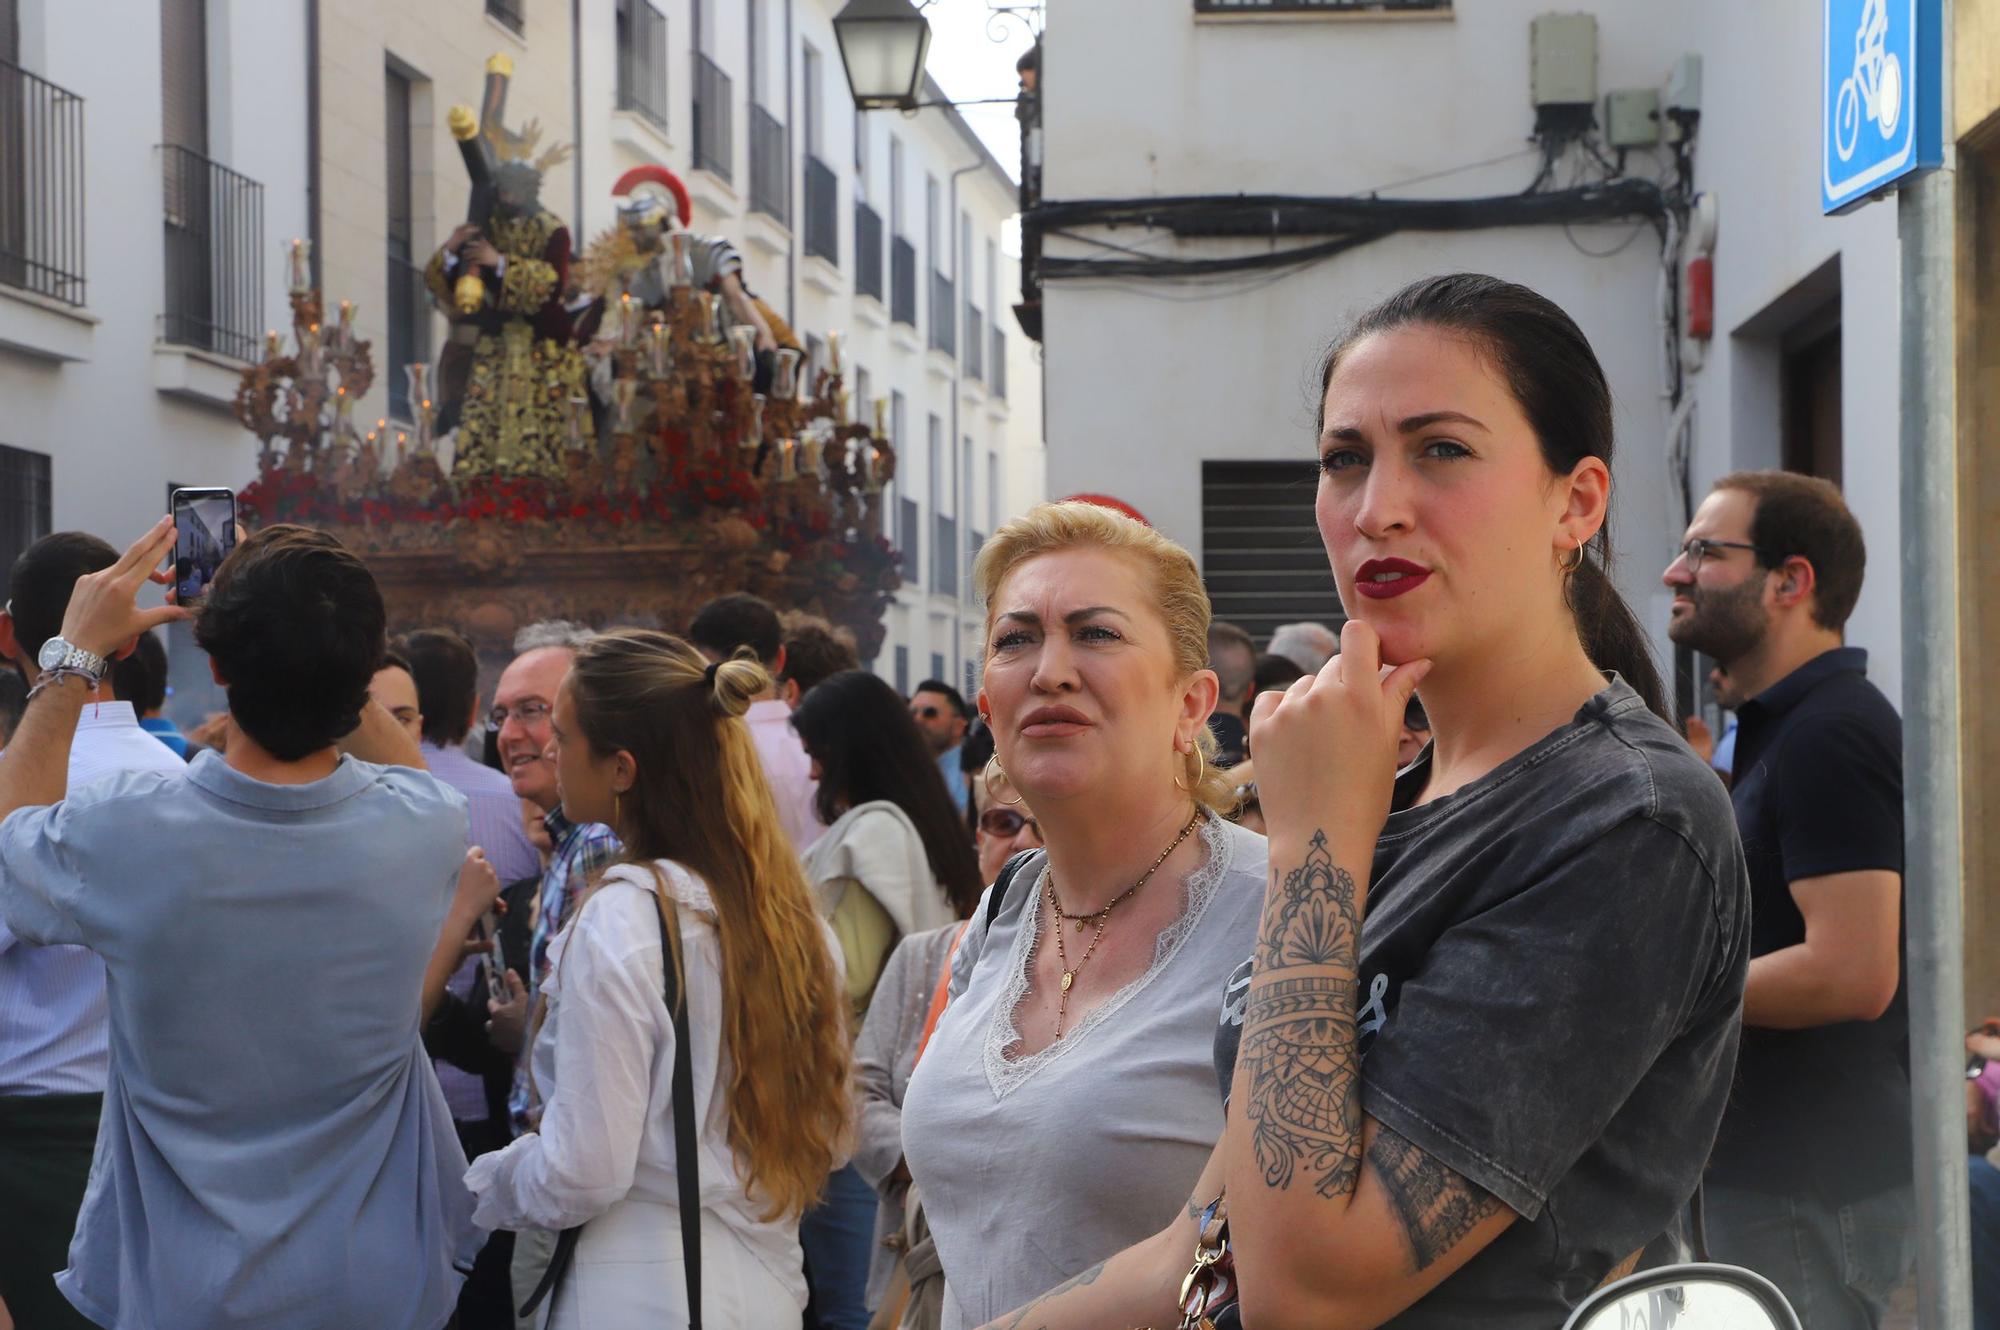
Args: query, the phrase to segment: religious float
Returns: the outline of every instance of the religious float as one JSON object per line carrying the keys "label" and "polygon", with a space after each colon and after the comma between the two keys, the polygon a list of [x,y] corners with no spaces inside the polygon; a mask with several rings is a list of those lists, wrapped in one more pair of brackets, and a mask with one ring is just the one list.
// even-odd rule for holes
{"label": "religious float", "polygon": [[883,536],[883,490],[897,466],[878,401],[871,424],[852,417],[838,333],[827,333],[825,364],[809,367],[791,329],[743,285],[740,258],[726,240],[692,234],[686,190],[664,168],[642,167],[618,181],[619,221],[573,262],[568,229],[539,203],[541,171],[558,157],[538,149],[535,126],[512,132],[502,124],[509,65],[493,59],[480,112],[454,107],[451,124],[473,184],[469,217],[430,261],[427,287],[451,329],[437,363],[404,365],[412,427],[356,424],[354,410],[374,380],[370,343],[355,336],[352,301],[328,311],[311,285],[307,241],[290,244],[291,332],[267,334],[265,359],[244,372],[235,412],[260,442],[257,479],[238,496],[246,525],[296,521],[334,532],[372,566],[388,603],[392,631],[447,623],[466,632],[494,662],[520,626],[545,618],[680,629],[707,598],[742,589],[850,629],[864,660],[880,650],[885,610],[900,580],[896,555]]}

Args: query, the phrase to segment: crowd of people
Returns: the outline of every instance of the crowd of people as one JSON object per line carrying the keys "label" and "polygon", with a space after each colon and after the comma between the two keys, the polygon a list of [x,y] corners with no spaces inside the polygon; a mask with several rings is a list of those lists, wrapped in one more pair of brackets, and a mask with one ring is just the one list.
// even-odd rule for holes
{"label": "crowd of people", "polygon": [[[827,623],[733,593],[669,632],[549,621],[522,629],[489,697],[474,644],[444,625],[392,637],[368,568],[327,534],[275,525],[240,540],[199,605],[142,607],[174,540],[165,521],[123,552],[79,532],[40,539],[12,566],[0,648],[23,686],[0,775],[0,1327],[823,1327],[834,1330],[1177,1326],[1552,1327],[1607,1278],[1694,1251],[1765,1273],[1814,1327],[1878,1327],[1913,1266],[1898,719],[1841,633],[1864,579],[1863,535],[1833,486],[1775,472],[1719,480],[1665,568],[1673,639],[1709,657],[1737,719],[1727,754],[1670,715],[1644,630],[1611,583],[1612,399],[1594,353],[1565,313],[1527,288],[1463,273],[1414,283],[1362,317],[1322,358],[1316,517],[1347,624],[1288,624],[1264,643],[1213,616],[1195,559],[1154,528],[1089,503],[1045,503],[999,527],[973,566],[987,621],[976,697],[933,678],[900,695]],[[229,709],[185,738],[164,722],[162,624],[189,618]],[[2000,1136],[1978,1080],[1967,1087],[1972,1135]]]}

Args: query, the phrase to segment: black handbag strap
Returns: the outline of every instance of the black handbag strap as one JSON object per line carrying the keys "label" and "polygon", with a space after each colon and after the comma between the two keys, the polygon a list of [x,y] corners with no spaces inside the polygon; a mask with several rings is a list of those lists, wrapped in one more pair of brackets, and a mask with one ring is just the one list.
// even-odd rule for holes
{"label": "black handbag strap", "polygon": [[[679,1214],[690,1330],[702,1330],[700,1194],[693,1085],[686,997],[676,959],[679,952],[668,932],[670,906],[663,887],[655,894],[662,952],[663,996],[674,1029],[675,1051],[671,1082]],[[531,1316],[545,1299],[552,1299],[570,1267],[581,1231],[581,1225],[560,1231],[549,1266],[527,1302],[518,1310],[521,1317]]]}
{"label": "black handbag strap", "polygon": [[1007,861],[988,896],[984,917],[985,928],[989,932],[1002,909],[1010,887],[1019,870],[1039,851],[1033,850],[1024,850],[1017,853]]}

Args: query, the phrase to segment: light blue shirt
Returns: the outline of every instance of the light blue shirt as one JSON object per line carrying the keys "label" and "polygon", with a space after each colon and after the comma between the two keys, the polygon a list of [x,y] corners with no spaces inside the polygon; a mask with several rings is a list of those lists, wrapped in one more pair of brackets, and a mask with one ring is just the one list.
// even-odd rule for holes
{"label": "light blue shirt", "polygon": [[967,774],[960,769],[962,745],[957,745],[938,757],[937,762],[947,788],[957,810],[963,815],[966,808],[969,791]]}
{"label": "light blue shirt", "polygon": [[[36,946],[21,942],[0,919],[0,1096],[35,1096],[101,1093],[105,1087],[108,1059],[105,975],[102,961],[84,946]],[[142,727],[130,702],[106,702],[87,705],[80,716],[68,763],[68,789],[77,790],[108,775],[126,771],[185,772],[185,764]]]}
{"label": "light blue shirt", "polygon": [[206,751],[180,773],[123,773],[74,792],[58,805],[17,810],[0,825],[0,917],[24,941],[89,945],[108,973],[110,1068],[90,1179],[59,1288],[84,1316],[111,1330],[347,1329],[360,1326],[433,1330],[448,1321],[481,1236],[471,1224],[464,1158],[419,1035],[418,991],[463,859],[467,823],[463,798],[425,773],[344,759],[327,779],[293,787],[260,783]]}

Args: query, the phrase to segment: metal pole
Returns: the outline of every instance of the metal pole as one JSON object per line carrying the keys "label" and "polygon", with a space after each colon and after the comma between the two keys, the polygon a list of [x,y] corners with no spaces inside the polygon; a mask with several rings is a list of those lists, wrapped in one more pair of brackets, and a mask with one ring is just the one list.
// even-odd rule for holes
{"label": "metal pole", "polygon": [[1955,138],[1952,116],[1952,0],[1942,0],[1942,103],[1945,122],[1943,164],[1899,194],[1901,285],[1900,436],[1907,949],[1920,1326],[1927,1330],[1960,1330],[1970,1324],[1970,1248],[1964,1112],[1962,875],[1958,682],[1958,527],[1956,497]]}

